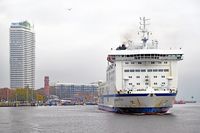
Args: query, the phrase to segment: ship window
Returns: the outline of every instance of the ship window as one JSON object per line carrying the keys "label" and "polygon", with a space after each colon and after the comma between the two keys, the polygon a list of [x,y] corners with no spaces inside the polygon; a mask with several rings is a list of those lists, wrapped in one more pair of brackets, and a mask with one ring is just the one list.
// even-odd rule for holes
{"label": "ship window", "polygon": [[132,76],[129,76],[129,78],[132,78]]}
{"label": "ship window", "polygon": [[124,72],[129,72],[129,70],[127,69],[125,69]]}
{"label": "ship window", "polygon": [[136,78],[140,78],[140,76],[136,76]]}
{"label": "ship window", "polygon": [[145,78],[148,78],[150,76],[145,76]]}
{"label": "ship window", "polygon": [[131,62],[131,64],[134,64],[134,62]]}
{"label": "ship window", "polygon": [[165,76],[160,76],[163,78],[165,78]]}
{"label": "ship window", "polygon": [[145,85],[150,85],[147,83],[145,83]]}
{"label": "ship window", "polygon": [[159,69],[159,72],[163,72],[163,69]]}
{"label": "ship window", "polygon": [[177,57],[177,59],[181,59],[181,57]]}
{"label": "ship window", "polygon": [[132,85],[132,83],[129,83],[129,85]]}
{"label": "ship window", "polygon": [[153,72],[157,72],[158,70],[157,69],[153,69]]}
{"label": "ship window", "polygon": [[155,62],[151,62],[151,64],[155,64]]}
{"label": "ship window", "polygon": [[157,78],[157,76],[154,76],[154,78]]}
{"label": "ship window", "polygon": [[146,71],[151,72],[152,72],[152,69],[149,69]]}
{"label": "ship window", "polygon": [[164,64],[167,64],[167,62],[164,62]]}
{"label": "ship window", "polygon": [[129,62],[125,62],[125,64],[129,64]]}
{"label": "ship window", "polygon": [[169,69],[164,69],[164,72],[169,72]]}
{"label": "ship window", "polygon": [[134,72],[134,69],[130,69],[130,72]]}
{"label": "ship window", "polygon": [[165,82],[162,82],[163,85],[165,85]]}
{"label": "ship window", "polygon": [[158,62],[158,64],[162,64],[162,62]]}
{"label": "ship window", "polygon": [[154,81],[154,85],[157,85],[156,81],[155,83]]}
{"label": "ship window", "polygon": [[141,69],[141,72],[146,72],[146,70],[145,69]]}
{"label": "ship window", "polygon": [[140,69],[137,69],[134,71],[139,72],[140,72]]}
{"label": "ship window", "polygon": [[137,83],[137,85],[140,85],[140,83]]}
{"label": "ship window", "polygon": [[142,62],[138,62],[138,64],[142,64]]}

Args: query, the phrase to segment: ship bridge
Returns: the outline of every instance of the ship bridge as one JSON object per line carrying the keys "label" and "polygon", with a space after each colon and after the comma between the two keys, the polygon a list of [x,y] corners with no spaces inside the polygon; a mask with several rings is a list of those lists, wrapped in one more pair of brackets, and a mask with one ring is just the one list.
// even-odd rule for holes
{"label": "ship bridge", "polygon": [[183,60],[183,51],[181,49],[175,50],[170,50],[152,49],[137,49],[135,50],[112,50],[108,55],[108,56],[107,60],[112,63],[115,61],[125,61],[138,60],[142,61],[155,60]]}

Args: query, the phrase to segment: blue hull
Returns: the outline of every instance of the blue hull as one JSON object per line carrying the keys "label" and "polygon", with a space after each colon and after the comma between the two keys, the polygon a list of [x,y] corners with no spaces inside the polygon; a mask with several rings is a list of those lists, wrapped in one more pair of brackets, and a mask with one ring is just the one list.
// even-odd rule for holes
{"label": "blue hull", "polygon": [[98,108],[101,110],[110,111],[108,112],[123,113],[143,113],[148,114],[161,113],[165,113],[171,108],[169,107],[149,107],[133,108],[126,108],[114,107],[110,107],[102,105],[98,105]]}

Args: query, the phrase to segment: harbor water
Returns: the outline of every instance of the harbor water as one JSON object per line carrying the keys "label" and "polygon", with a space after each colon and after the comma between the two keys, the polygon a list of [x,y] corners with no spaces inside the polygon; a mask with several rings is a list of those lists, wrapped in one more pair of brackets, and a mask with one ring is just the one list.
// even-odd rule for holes
{"label": "harbor water", "polygon": [[200,104],[180,104],[173,107],[168,114],[162,115],[141,115],[137,114],[133,115],[129,114],[117,114],[103,111],[99,110],[97,106],[59,106],[50,106],[28,107],[4,107],[0,108],[0,133],[150,133],[189,133],[200,133]]}

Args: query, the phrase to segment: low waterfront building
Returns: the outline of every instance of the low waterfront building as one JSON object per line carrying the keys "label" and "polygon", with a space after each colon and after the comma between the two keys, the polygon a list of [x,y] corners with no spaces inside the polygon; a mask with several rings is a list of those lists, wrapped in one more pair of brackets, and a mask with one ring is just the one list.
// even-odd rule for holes
{"label": "low waterfront building", "polygon": [[0,88],[0,101],[6,101],[13,100],[13,90],[12,90],[9,88]]}
{"label": "low waterfront building", "polygon": [[98,93],[97,88],[98,88],[98,84],[83,84],[67,83],[57,83],[55,86],[56,91],[56,95],[59,96],[60,99],[71,98],[81,99],[81,101],[95,101],[97,98]]}

